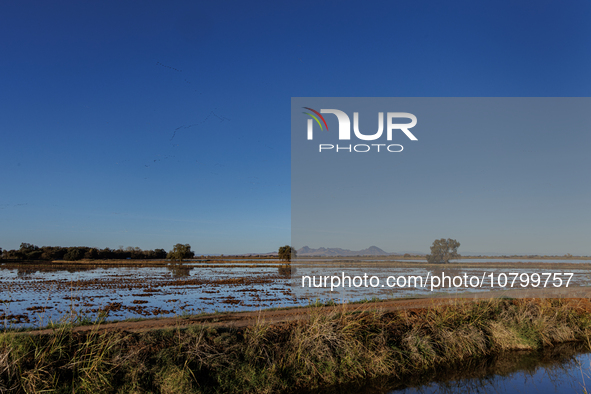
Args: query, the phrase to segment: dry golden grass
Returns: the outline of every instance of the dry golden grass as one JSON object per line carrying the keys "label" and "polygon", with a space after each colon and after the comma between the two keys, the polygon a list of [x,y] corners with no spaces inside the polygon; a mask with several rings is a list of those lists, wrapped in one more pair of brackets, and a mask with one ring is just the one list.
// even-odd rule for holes
{"label": "dry golden grass", "polygon": [[243,330],[220,329],[204,326],[139,333],[100,332],[100,325],[91,333],[75,334],[69,325],[60,326],[50,335],[0,334],[0,392],[29,393],[53,392],[108,393],[211,393],[224,392],[247,393],[295,392],[382,376],[404,377],[441,366],[459,365],[510,350],[536,349],[570,341],[580,341],[588,344],[591,330],[591,318],[588,313],[560,300],[493,300],[387,313],[378,309],[364,311],[361,303],[357,311],[337,307],[330,313],[321,313],[321,308],[310,308],[308,319],[276,325],[265,324],[263,320]]}

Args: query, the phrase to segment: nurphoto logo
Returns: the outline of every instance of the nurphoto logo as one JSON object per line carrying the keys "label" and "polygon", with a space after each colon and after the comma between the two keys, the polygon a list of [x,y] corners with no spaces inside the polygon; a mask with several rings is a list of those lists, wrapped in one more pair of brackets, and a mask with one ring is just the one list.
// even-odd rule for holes
{"label": "nurphoto logo", "polygon": [[[332,114],[336,116],[339,124],[338,135],[338,140],[351,140],[351,124],[349,116],[343,111],[335,109],[320,109],[320,112],[308,107],[302,107],[311,112],[302,112],[312,118],[307,119],[307,140],[313,140],[314,136],[314,122],[318,125],[322,132],[325,128],[328,132],[328,126],[323,114]],[[417,117],[411,113],[401,112],[387,112],[386,119],[386,133],[387,141],[392,141],[393,132],[396,130],[402,131],[412,142],[418,140],[415,136],[409,129],[413,128],[417,123]],[[319,144],[319,152],[328,151],[333,151],[337,152],[341,151],[365,153],[371,150],[394,152],[392,153],[402,152],[403,146],[399,144],[383,144],[375,143],[373,144],[340,145],[326,144]],[[359,112],[353,112],[353,131],[357,139],[365,141],[374,141],[382,137],[384,130],[384,112],[378,112],[378,131],[372,134],[363,134],[359,129]],[[409,119],[411,123],[395,123],[394,119]],[[379,149],[385,147],[385,149]]]}

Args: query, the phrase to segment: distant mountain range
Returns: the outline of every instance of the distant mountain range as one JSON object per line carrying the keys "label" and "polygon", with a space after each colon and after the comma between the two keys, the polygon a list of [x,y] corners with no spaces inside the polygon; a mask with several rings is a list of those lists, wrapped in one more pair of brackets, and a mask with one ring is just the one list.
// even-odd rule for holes
{"label": "distant mountain range", "polygon": [[[324,247],[313,249],[307,246],[305,246],[297,250],[297,256],[302,257],[321,256],[319,257],[346,256],[402,256],[407,253],[413,256],[426,256],[426,253],[417,251],[403,251],[392,253],[385,252],[385,251],[378,247],[374,246],[358,251],[352,251],[347,249],[337,248],[326,248]],[[496,253],[468,252],[464,252],[460,254],[464,257],[479,257],[483,256],[490,257],[508,257],[517,258],[537,256],[538,257],[553,257],[560,258],[564,256],[559,254],[553,255],[538,255],[535,253],[521,253],[517,254],[505,253],[507,254]],[[278,256],[277,250],[272,252],[262,253],[249,253],[237,255],[235,256]],[[218,255],[210,255],[214,256]]]}
{"label": "distant mountain range", "polygon": [[[376,246],[371,246],[365,249],[357,251],[353,251],[348,249],[336,248],[330,248],[322,247],[315,249],[305,246],[297,250],[297,257],[316,256],[324,257],[341,256],[382,256],[397,255],[401,256],[407,253],[412,255],[423,256],[427,255],[423,252],[415,251],[404,251],[392,253],[389,253]],[[272,252],[260,253],[252,253],[242,254],[245,256],[278,256],[277,250]]]}
{"label": "distant mountain range", "polygon": [[[348,249],[336,248],[327,248],[323,247],[315,249],[313,249],[307,246],[305,246],[297,250],[297,257],[314,256],[324,256],[328,257],[337,256],[377,256],[400,255],[406,253],[389,253],[376,246],[371,246],[365,249],[357,251],[353,251]],[[408,252],[411,254],[421,254],[423,253],[412,252]]]}

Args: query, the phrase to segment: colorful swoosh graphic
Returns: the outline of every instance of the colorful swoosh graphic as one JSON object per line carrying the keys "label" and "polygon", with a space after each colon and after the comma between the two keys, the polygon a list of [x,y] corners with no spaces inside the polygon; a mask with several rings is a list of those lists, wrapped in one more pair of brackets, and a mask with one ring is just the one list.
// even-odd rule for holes
{"label": "colorful swoosh graphic", "polygon": [[[326,127],[326,128],[328,132],[328,127],[324,118],[320,113],[311,108],[307,107],[303,107],[303,108],[311,111],[315,114],[322,119],[323,122]],[[318,123],[321,128],[322,131],[323,129],[322,125],[319,120],[316,116],[312,114],[307,112],[302,112],[312,117]]]}

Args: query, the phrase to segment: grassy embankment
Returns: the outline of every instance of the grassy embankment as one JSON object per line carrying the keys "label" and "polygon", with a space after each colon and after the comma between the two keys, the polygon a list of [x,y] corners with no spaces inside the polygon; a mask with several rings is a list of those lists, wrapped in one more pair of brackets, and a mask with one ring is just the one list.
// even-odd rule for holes
{"label": "grassy embankment", "polygon": [[7,332],[0,334],[0,392],[29,393],[51,392],[78,393],[146,393],[150,392],[173,393],[243,393],[294,392],[382,376],[402,377],[430,370],[440,365],[458,364],[509,350],[537,349],[569,341],[581,341],[588,344],[591,331],[591,314],[566,301],[556,300],[503,300],[493,299],[415,311],[407,310],[385,313],[378,310],[343,313],[339,308],[327,314],[322,307],[312,308],[308,319],[279,325],[267,325],[262,322],[245,330],[215,329],[205,326],[138,333],[100,332],[100,324],[90,333],[74,333],[71,325],[62,325],[50,335],[35,335]]}

